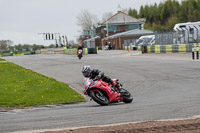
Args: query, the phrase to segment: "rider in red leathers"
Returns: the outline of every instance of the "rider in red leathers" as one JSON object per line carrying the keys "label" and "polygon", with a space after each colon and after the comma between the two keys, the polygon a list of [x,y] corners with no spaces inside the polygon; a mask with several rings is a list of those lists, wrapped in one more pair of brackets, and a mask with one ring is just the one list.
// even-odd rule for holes
{"label": "rider in red leathers", "polygon": [[113,81],[110,77],[103,75],[105,74],[97,69],[93,69],[89,66],[84,66],[82,70],[82,72],[83,76],[94,80],[96,79],[100,79],[100,78],[105,82],[109,84],[112,84],[115,88],[120,89],[121,89],[121,86],[117,83],[113,82]]}

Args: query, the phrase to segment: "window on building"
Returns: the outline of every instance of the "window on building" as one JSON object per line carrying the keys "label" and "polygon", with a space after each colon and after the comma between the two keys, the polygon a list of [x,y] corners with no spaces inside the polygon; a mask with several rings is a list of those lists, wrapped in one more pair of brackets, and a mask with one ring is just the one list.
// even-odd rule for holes
{"label": "window on building", "polygon": [[120,29],[121,28],[117,25],[108,25],[108,31],[111,32],[119,31]]}
{"label": "window on building", "polygon": [[88,36],[92,36],[91,37],[95,35],[96,34],[95,30],[91,29],[87,29],[89,30],[84,30],[84,35]]}
{"label": "window on building", "polygon": [[87,30],[85,30],[84,33],[84,35],[90,35],[90,32]]}
{"label": "window on building", "polygon": [[129,25],[126,25],[126,30],[128,31],[129,30],[138,29],[139,28],[139,24],[133,24]]}

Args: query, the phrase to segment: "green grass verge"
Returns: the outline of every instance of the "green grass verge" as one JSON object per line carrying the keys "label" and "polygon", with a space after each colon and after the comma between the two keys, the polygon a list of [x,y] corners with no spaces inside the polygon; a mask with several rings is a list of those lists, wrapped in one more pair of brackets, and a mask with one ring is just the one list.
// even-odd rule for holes
{"label": "green grass verge", "polygon": [[0,107],[23,107],[41,105],[65,104],[85,101],[85,99],[79,94],[70,88],[69,86],[64,83],[57,81],[56,80],[39,74],[30,70],[26,69],[23,68],[15,64],[11,63],[0,63]]}
{"label": "green grass verge", "polygon": [[0,57],[0,61],[7,61],[5,60],[1,58]]}

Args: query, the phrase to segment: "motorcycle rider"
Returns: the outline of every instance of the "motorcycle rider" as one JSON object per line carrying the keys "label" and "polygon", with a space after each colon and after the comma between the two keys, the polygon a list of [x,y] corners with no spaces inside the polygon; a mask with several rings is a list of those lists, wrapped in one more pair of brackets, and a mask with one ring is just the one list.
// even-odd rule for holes
{"label": "motorcycle rider", "polygon": [[78,45],[80,46],[76,49],[79,50],[83,50],[83,49],[82,45]]}
{"label": "motorcycle rider", "polygon": [[121,89],[121,86],[117,83],[113,82],[113,81],[110,77],[103,75],[105,74],[97,69],[93,69],[89,66],[84,66],[82,70],[82,73],[84,77],[89,78],[94,80],[97,79],[101,79],[105,82],[114,86],[115,88],[120,89]]}
{"label": "motorcycle rider", "polygon": [[82,45],[78,45],[80,46],[77,48],[77,53],[78,55],[78,50],[82,50],[83,52],[83,48]]}

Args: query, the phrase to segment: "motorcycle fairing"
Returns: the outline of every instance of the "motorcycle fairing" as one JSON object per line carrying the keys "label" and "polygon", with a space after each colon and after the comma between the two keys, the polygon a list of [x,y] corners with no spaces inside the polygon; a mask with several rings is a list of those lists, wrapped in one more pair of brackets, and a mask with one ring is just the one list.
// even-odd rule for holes
{"label": "motorcycle fairing", "polygon": [[111,102],[117,101],[119,100],[123,101],[123,99],[124,98],[120,97],[120,93],[118,93],[114,91],[111,90],[111,85],[108,85],[110,84],[104,82],[101,80],[97,81],[92,81],[90,85],[87,89],[87,93],[90,94],[89,92],[92,91],[96,91],[101,90],[105,91],[108,97],[110,103]]}

